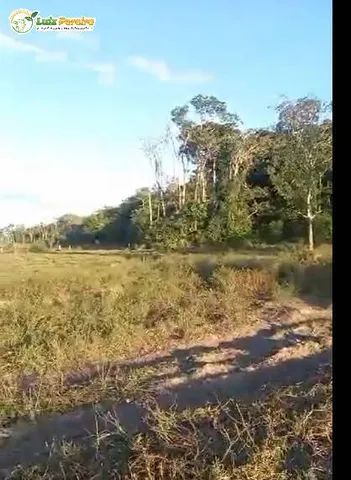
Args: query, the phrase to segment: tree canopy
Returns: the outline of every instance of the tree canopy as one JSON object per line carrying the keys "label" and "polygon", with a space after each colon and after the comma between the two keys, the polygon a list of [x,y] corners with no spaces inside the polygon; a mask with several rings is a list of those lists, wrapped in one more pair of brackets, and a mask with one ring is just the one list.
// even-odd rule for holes
{"label": "tree canopy", "polygon": [[[285,99],[276,107],[277,121],[271,129],[245,130],[238,115],[230,111],[225,103],[213,96],[197,95],[184,105],[176,107],[170,112],[171,126],[159,139],[143,141],[145,157],[154,173],[154,185],[139,190],[117,206],[106,207],[83,218],[72,214],[64,215],[48,225],[39,224],[30,228],[11,225],[0,231],[1,241],[34,243],[40,241],[52,246],[57,243],[82,244],[97,241],[123,246],[138,245],[152,245],[173,248],[202,243],[233,243],[247,239],[274,242],[304,238],[312,250],[315,241],[331,240],[332,123],[329,105],[314,97],[304,97],[294,101]],[[169,147],[177,166],[177,176],[169,179],[165,173],[164,146]]]}

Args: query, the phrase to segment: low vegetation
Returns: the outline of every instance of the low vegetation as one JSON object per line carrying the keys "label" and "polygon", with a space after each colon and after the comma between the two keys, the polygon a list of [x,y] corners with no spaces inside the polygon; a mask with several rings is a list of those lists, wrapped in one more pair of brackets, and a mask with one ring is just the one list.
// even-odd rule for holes
{"label": "low vegetation", "polygon": [[[22,250],[0,254],[0,433],[8,431],[20,420],[29,421],[51,412],[63,413],[88,405],[110,402],[148,402],[148,432],[130,436],[121,429],[117,418],[108,420],[115,426],[105,431],[98,430],[87,442],[53,442],[49,460],[8,469],[6,478],[30,480],[106,478],[127,479],[258,479],[331,479],[331,381],[329,373],[287,390],[280,390],[254,402],[231,400],[217,405],[196,407],[180,411],[158,409],[152,386],[164,367],[152,362],[133,369],[115,367],[118,363],[155,352],[168,352],[180,345],[199,344],[207,337],[223,338],[259,324],[262,309],[268,305],[277,306],[305,298],[310,303],[329,305],[331,301],[331,250],[323,245],[312,254],[297,248],[263,248],[259,250],[215,250],[207,253],[202,249],[189,253],[164,254],[156,251],[94,251],[75,250],[45,253]],[[312,339],[310,350],[302,351],[302,355],[312,355],[321,348]]]}
{"label": "low vegetation", "polygon": [[11,479],[25,480],[92,479],[104,478],[132,480],[140,479],[161,480],[165,479],[238,480],[287,480],[332,479],[331,448],[332,422],[331,374],[326,372],[312,383],[279,390],[270,394],[263,400],[254,403],[230,401],[216,406],[184,411],[180,414],[173,411],[163,412],[154,407],[149,413],[149,433],[130,438],[121,431],[116,420],[115,429],[108,433],[100,432],[93,437],[89,446],[66,443],[53,445],[51,461],[43,467],[38,466],[26,469],[20,468],[13,472]]}
{"label": "low vegetation", "polygon": [[[165,348],[172,342],[196,340],[214,332],[223,332],[255,320],[255,309],[258,302],[275,297],[277,285],[274,274],[266,271],[233,269],[225,265],[231,257],[214,258],[221,266],[216,267],[209,262],[213,269],[210,277],[203,278],[197,270],[201,262],[194,257],[190,262],[182,256],[168,256],[157,259],[145,256],[127,259],[122,255],[25,254],[14,257],[17,263],[15,270],[12,255],[1,257],[3,275],[0,281],[0,320],[1,334],[0,341],[1,363],[0,410],[4,419],[11,414],[33,414],[41,410],[67,407],[75,402],[86,402],[108,393],[113,385],[100,378],[100,385],[90,385],[89,392],[69,390],[63,383],[64,376],[73,370],[77,371],[94,362],[106,363]],[[22,387],[25,383],[37,385],[35,389]],[[119,385],[129,388],[121,379]]]}

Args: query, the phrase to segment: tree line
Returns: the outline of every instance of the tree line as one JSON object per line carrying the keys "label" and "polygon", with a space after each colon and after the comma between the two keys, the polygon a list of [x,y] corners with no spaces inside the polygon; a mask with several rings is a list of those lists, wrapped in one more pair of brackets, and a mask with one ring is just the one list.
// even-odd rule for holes
{"label": "tree line", "polygon": [[[103,244],[114,244],[119,246],[138,245],[175,248],[201,244],[223,244],[234,245],[247,240],[273,243],[305,239],[311,251],[317,241],[331,240],[332,222],[332,129],[331,106],[316,98],[306,97],[294,101],[284,100],[276,108],[277,120],[272,128],[253,129],[245,130],[238,115],[228,111],[226,103],[212,96],[197,95],[186,104],[173,109],[170,114],[170,126],[161,137],[144,141],[142,148],[154,174],[154,185],[150,188],[143,188],[116,207],[106,207],[86,217],[66,215],[47,225],[42,224],[29,228],[11,225],[0,231],[3,240],[26,243],[44,242],[50,247],[59,242],[74,245],[97,241]],[[171,160],[175,166],[175,173],[170,177],[166,175],[167,165]]]}

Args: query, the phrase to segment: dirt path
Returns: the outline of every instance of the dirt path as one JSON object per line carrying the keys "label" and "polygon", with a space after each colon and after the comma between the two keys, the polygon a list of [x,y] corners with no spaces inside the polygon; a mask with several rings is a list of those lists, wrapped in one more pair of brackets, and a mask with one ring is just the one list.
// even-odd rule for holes
{"label": "dirt path", "polygon": [[[21,420],[2,435],[7,435],[0,450],[0,478],[5,478],[9,471],[17,464],[28,465],[47,458],[53,441],[69,440],[89,441],[89,435],[97,431],[116,429],[116,417],[123,430],[130,434],[147,430],[145,419],[150,402],[162,408],[168,408],[176,404],[178,409],[201,406],[234,397],[253,397],[263,394],[269,385],[290,385],[317,375],[320,369],[331,363],[331,311],[301,304],[278,310],[274,306],[267,306],[263,312],[260,324],[221,338],[212,337],[193,345],[185,345],[120,364],[115,367],[135,369],[147,366],[155,366],[157,371],[150,384],[150,397],[143,400],[116,404],[103,403],[96,407],[86,406],[64,414],[44,415],[33,422]],[[66,381],[75,383],[83,378],[71,376]],[[87,377],[94,377],[94,368],[86,372]]]}

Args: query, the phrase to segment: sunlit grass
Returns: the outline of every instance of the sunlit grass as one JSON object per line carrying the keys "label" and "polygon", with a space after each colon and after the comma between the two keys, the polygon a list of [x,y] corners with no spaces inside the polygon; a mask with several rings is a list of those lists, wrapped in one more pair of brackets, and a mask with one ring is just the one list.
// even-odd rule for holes
{"label": "sunlit grass", "polygon": [[[70,372],[83,370],[87,365],[113,362],[166,348],[173,343],[195,341],[212,334],[220,335],[252,323],[257,319],[256,311],[267,300],[278,300],[283,290],[292,294],[307,293],[328,295],[330,288],[330,260],[299,264],[293,254],[258,255],[232,251],[207,255],[203,253],[158,255],[130,254],[126,255],[122,252],[73,252],[53,253],[5,253],[0,255],[0,375],[2,379],[0,387],[0,416],[3,422],[16,415],[26,415],[44,410],[62,409],[108,396],[112,390],[117,399],[123,383],[113,380],[89,385],[80,390],[68,389],[63,380]],[[137,390],[146,377],[146,373],[132,385]],[[34,384],[26,390],[23,385],[29,382]]]}

